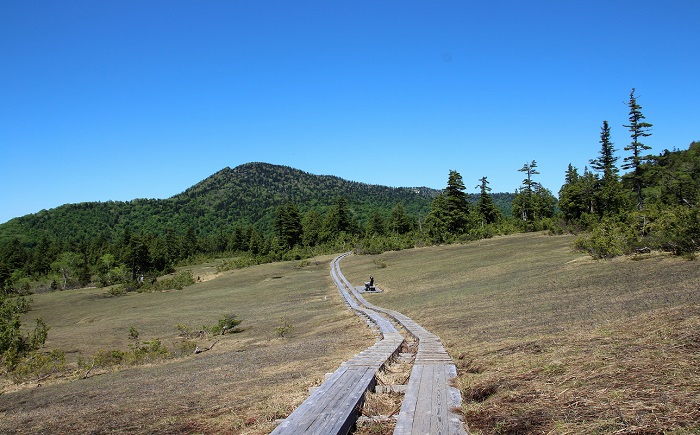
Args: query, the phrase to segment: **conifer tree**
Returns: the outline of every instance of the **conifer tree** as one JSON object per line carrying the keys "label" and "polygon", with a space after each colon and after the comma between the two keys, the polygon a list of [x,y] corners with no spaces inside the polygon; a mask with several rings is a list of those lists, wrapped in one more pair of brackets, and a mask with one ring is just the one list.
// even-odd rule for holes
{"label": "conifer tree", "polygon": [[488,185],[487,177],[483,176],[480,180],[480,184],[475,187],[480,189],[480,195],[477,204],[478,211],[486,224],[491,224],[500,221],[502,217],[502,214],[494,204],[491,195],[488,193],[492,190]]}
{"label": "conifer tree", "polygon": [[608,180],[613,178],[617,179],[617,175],[619,171],[615,164],[619,158],[614,155],[615,151],[613,144],[610,140],[610,128],[607,120],[604,120],[601,129],[600,140],[601,148],[600,153],[598,158],[590,160],[591,167],[597,171],[603,174],[603,179]]}
{"label": "conifer tree", "polygon": [[446,194],[442,192],[434,198],[431,204],[430,211],[426,217],[425,222],[426,232],[433,242],[438,243],[446,241],[449,235],[447,217]]}
{"label": "conifer tree", "polygon": [[579,174],[577,168],[570,163],[565,175],[565,182],[559,192],[559,207],[567,221],[576,221],[586,211],[586,207],[582,197],[583,197]]}
{"label": "conifer tree", "polygon": [[615,150],[610,139],[610,128],[607,121],[603,121],[600,137],[601,150],[598,158],[590,160],[592,168],[601,173],[603,177],[595,182],[595,196],[596,210],[599,216],[614,215],[619,214],[625,206],[625,201],[624,194],[621,187],[618,174],[619,171],[615,163],[619,159],[614,155]]}
{"label": "conifer tree", "polygon": [[532,175],[538,175],[539,173],[536,169],[537,165],[534,159],[530,164],[526,163],[517,171],[526,173],[526,178],[523,180],[522,185],[514,200],[514,210],[517,207],[520,216],[523,221],[528,221],[528,219],[534,219],[534,199],[533,197],[535,189],[538,183],[532,180]]}
{"label": "conifer tree", "polygon": [[637,205],[640,211],[643,207],[643,199],[642,195],[643,181],[643,163],[649,159],[649,156],[643,153],[652,148],[639,141],[639,140],[652,134],[648,131],[653,125],[643,120],[646,118],[641,112],[642,106],[637,103],[635,95],[635,88],[632,88],[628,105],[630,110],[629,115],[629,124],[623,126],[629,129],[632,142],[623,149],[633,153],[629,156],[624,158],[623,170],[633,170],[629,175],[633,190],[636,194],[637,198]]}
{"label": "conifer tree", "polygon": [[398,202],[393,208],[391,212],[390,226],[390,230],[395,233],[402,234],[408,233],[411,229],[411,221],[402,202]]}
{"label": "conifer tree", "polygon": [[386,234],[386,226],[385,221],[383,217],[379,211],[375,210],[371,216],[368,222],[366,232],[368,236],[381,236]]}
{"label": "conifer tree", "polygon": [[317,245],[320,241],[321,231],[323,224],[323,217],[316,209],[310,209],[305,215],[302,222],[302,238],[304,245],[312,247]]}
{"label": "conifer tree", "polygon": [[447,186],[445,190],[446,210],[447,215],[446,219],[448,230],[451,234],[458,234],[466,231],[468,221],[469,207],[462,177],[457,171],[450,170]]}
{"label": "conifer tree", "polygon": [[274,223],[280,242],[284,248],[289,249],[293,248],[295,245],[301,242],[302,234],[302,226],[300,214],[295,204],[291,201],[283,205],[278,207],[275,215],[275,219]]}

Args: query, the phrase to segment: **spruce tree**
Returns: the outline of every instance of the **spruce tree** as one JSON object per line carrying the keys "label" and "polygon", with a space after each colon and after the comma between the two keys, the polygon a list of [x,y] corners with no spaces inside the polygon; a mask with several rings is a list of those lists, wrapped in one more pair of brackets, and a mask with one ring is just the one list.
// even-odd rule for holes
{"label": "spruce tree", "polygon": [[402,234],[408,233],[411,229],[411,221],[402,202],[398,202],[393,208],[391,212],[390,226],[390,230],[395,233]]}
{"label": "spruce tree", "polygon": [[629,156],[624,158],[624,163],[622,167],[625,170],[633,170],[629,177],[632,184],[632,188],[637,197],[637,204],[640,211],[643,207],[643,199],[642,195],[643,181],[643,163],[649,159],[649,156],[643,153],[652,148],[640,142],[640,139],[651,135],[649,130],[653,125],[643,120],[646,118],[641,112],[642,106],[637,103],[635,95],[635,88],[633,88],[630,94],[630,99],[628,105],[630,110],[629,115],[629,124],[623,126],[629,129],[632,142],[623,149],[633,153]]}
{"label": "spruce tree", "polygon": [[323,216],[316,209],[310,209],[305,215],[302,222],[302,238],[304,245],[312,247],[317,245],[320,242],[321,232],[323,224]]}
{"label": "spruce tree", "polygon": [[501,213],[494,204],[491,195],[488,193],[492,190],[488,185],[487,177],[483,176],[480,180],[480,184],[475,187],[480,189],[480,195],[477,204],[478,213],[482,216],[484,222],[487,224],[491,224],[500,221],[502,217]]}
{"label": "spruce tree", "polygon": [[620,183],[618,173],[619,171],[615,163],[619,159],[614,155],[615,150],[610,139],[610,128],[607,121],[603,121],[600,137],[601,150],[598,158],[590,160],[592,168],[601,173],[603,177],[595,182],[595,207],[599,216],[607,216],[619,214],[625,206],[625,198]]}
{"label": "spruce tree", "polygon": [[440,243],[446,241],[449,236],[447,217],[446,193],[442,192],[435,197],[431,203],[430,211],[426,217],[425,222],[426,231],[431,240],[436,243]]}
{"label": "spruce tree", "polygon": [[514,210],[517,204],[517,209],[523,221],[527,221],[535,218],[534,213],[534,200],[533,195],[538,183],[532,180],[532,175],[538,175],[539,173],[536,169],[537,165],[534,159],[530,164],[526,163],[517,171],[526,173],[526,178],[522,181],[522,186],[514,199]]}
{"label": "spruce tree", "polygon": [[597,171],[603,174],[603,179],[617,179],[617,175],[619,171],[615,164],[619,158],[614,155],[615,151],[613,144],[610,140],[610,128],[607,120],[604,120],[601,129],[600,140],[601,148],[599,158],[590,160],[591,167]]}
{"label": "spruce tree", "polygon": [[569,163],[565,176],[565,182],[559,192],[559,207],[567,221],[577,221],[586,210],[586,206],[583,200],[583,190],[580,181],[581,178],[576,167]]}
{"label": "spruce tree", "polygon": [[386,234],[386,224],[384,218],[379,211],[375,210],[372,214],[367,224],[366,232],[367,236],[382,236]]}
{"label": "spruce tree", "polygon": [[468,221],[469,207],[462,177],[457,171],[450,170],[447,186],[445,190],[446,207],[448,231],[452,234],[458,234],[466,231]]}
{"label": "spruce tree", "polygon": [[297,244],[301,242],[302,232],[302,224],[299,212],[295,204],[291,201],[286,204],[277,208],[274,222],[276,231],[283,248],[287,249],[291,249]]}

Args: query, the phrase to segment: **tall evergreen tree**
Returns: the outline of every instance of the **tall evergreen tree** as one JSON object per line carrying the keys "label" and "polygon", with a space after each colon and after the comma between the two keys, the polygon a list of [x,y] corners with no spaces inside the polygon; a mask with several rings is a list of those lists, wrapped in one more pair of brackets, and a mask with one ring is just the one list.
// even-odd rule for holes
{"label": "tall evergreen tree", "polygon": [[469,211],[469,206],[462,177],[457,171],[450,170],[447,186],[445,190],[446,210],[447,214],[446,219],[448,230],[451,234],[458,234],[466,231],[467,227]]}
{"label": "tall evergreen tree", "polygon": [[295,204],[291,201],[286,204],[278,207],[276,211],[274,225],[281,244],[287,249],[290,249],[301,242],[302,234],[302,224],[299,212]]}
{"label": "tall evergreen tree", "polygon": [[610,140],[610,128],[607,120],[604,120],[601,129],[600,140],[601,148],[600,153],[598,158],[590,160],[591,167],[602,174],[604,180],[617,179],[617,175],[619,171],[616,164],[618,157],[614,155],[615,151],[613,144]]}
{"label": "tall evergreen tree", "polygon": [[425,225],[426,231],[431,240],[436,243],[440,243],[446,241],[449,235],[447,216],[446,194],[442,192],[434,198],[431,204],[431,208],[425,220]]}
{"label": "tall evergreen tree", "polygon": [[317,245],[320,241],[321,230],[323,225],[323,217],[316,209],[309,209],[305,215],[302,222],[303,231],[302,232],[302,237],[304,245],[312,247]]}
{"label": "tall evergreen tree", "polygon": [[355,227],[354,222],[349,208],[348,199],[344,196],[338,196],[336,200],[336,204],[330,208],[326,215],[323,227],[322,241],[327,242],[332,240],[337,237],[342,233],[349,234],[353,234]]}
{"label": "tall evergreen tree", "polygon": [[629,176],[633,190],[636,194],[637,200],[637,205],[640,210],[643,208],[643,198],[642,194],[643,182],[643,163],[649,159],[649,156],[643,153],[652,148],[639,140],[652,134],[649,131],[653,124],[644,121],[645,117],[641,112],[642,106],[638,104],[635,95],[635,88],[633,88],[630,94],[630,99],[628,103],[629,110],[629,124],[623,126],[629,129],[632,142],[623,149],[633,153],[629,156],[624,158],[624,163],[622,167],[625,170],[633,170]]}
{"label": "tall evergreen tree", "polygon": [[607,121],[603,121],[603,125],[601,129],[600,139],[601,149],[598,158],[590,160],[592,168],[602,174],[602,178],[595,183],[595,207],[599,216],[607,216],[619,214],[625,206],[625,202],[624,193],[621,186],[618,174],[619,171],[616,165],[618,157],[614,155],[615,150],[610,139],[610,128]]}
{"label": "tall evergreen tree", "polygon": [[265,241],[263,236],[259,232],[254,229],[253,228],[250,234],[249,245],[248,251],[254,255],[264,254],[264,247]]}
{"label": "tall evergreen tree", "polygon": [[477,204],[478,211],[486,224],[491,224],[500,221],[502,217],[501,213],[495,205],[491,196],[489,193],[492,189],[488,185],[487,177],[483,176],[480,180],[480,184],[475,187],[480,189],[480,195]]}
{"label": "tall evergreen tree", "polygon": [[534,219],[534,193],[538,183],[532,179],[533,175],[537,175],[540,173],[536,170],[537,166],[535,159],[530,163],[525,163],[522,168],[517,171],[524,172],[526,176],[522,183],[522,186],[514,199],[514,210],[517,203],[518,213],[523,221],[528,221],[528,219]]}
{"label": "tall evergreen tree", "polygon": [[366,232],[368,236],[381,236],[386,234],[386,224],[384,218],[379,211],[375,210],[372,214],[368,222]]}
{"label": "tall evergreen tree", "polygon": [[586,205],[583,199],[583,194],[580,180],[581,178],[576,167],[569,163],[565,176],[565,182],[560,189],[559,194],[559,207],[567,221],[574,221],[580,218],[583,213],[587,211]]}
{"label": "tall evergreen tree", "polygon": [[402,202],[398,202],[393,208],[391,212],[391,216],[389,226],[390,231],[400,234],[404,234],[410,232],[412,226],[411,221]]}
{"label": "tall evergreen tree", "polygon": [[184,236],[182,239],[182,247],[181,252],[185,258],[190,257],[196,254],[199,250],[199,243],[195,228],[191,225],[188,227]]}

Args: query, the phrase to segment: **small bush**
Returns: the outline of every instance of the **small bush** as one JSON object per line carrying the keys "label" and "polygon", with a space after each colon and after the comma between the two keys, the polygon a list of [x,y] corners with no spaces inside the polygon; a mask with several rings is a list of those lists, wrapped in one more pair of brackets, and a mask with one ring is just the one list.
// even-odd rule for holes
{"label": "small bush", "polygon": [[197,347],[197,345],[195,341],[189,340],[184,340],[180,345],[178,349],[178,355],[190,355],[194,353]]}
{"label": "small bush", "polygon": [[55,373],[59,373],[63,371],[65,367],[65,355],[63,351],[53,350],[47,353],[41,352],[34,352],[19,362],[11,372],[11,376],[14,382],[18,383],[27,381],[32,379],[37,380],[43,379]]}
{"label": "small bush", "polygon": [[388,267],[388,265],[384,259],[378,258],[380,259],[375,259],[373,262],[377,268],[381,268],[380,269]]}
{"label": "small bush", "polygon": [[213,326],[209,328],[210,332],[214,335],[223,335],[227,333],[241,332],[235,328],[243,321],[236,318],[235,314],[231,314],[226,316],[218,321],[217,325]]}
{"label": "small bush", "polygon": [[188,270],[177,271],[173,277],[163,278],[152,283],[148,283],[141,286],[141,291],[149,291],[172,290],[172,289],[181,290],[190,285],[194,284],[195,282],[192,271],[188,269]]}
{"label": "small bush", "polygon": [[123,285],[118,285],[110,288],[108,292],[108,295],[113,296],[122,296],[126,294],[127,290],[125,286]]}
{"label": "small bush", "polygon": [[146,341],[142,344],[138,346],[133,346],[130,352],[126,354],[125,361],[131,365],[136,365],[154,361],[161,359],[166,359],[170,357],[170,353],[166,347],[162,345],[161,341],[157,339],[154,340]]}
{"label": "small bush", "polygon": [[610,220],[604,220],[591,231],[577,238],[574,244],[576,248],[586,251],[592,256],[597,259],[610,258],[628,253],[636,237],[633,229],[623,223],[617,222]]}
{"label": "small bush", "polygon": [[217,266],[217,272],[222,272],[232,270],[242,269],[248,267],[266,263],[270,262],[270,259],[264,256],[256,255],[245,254],[234,258],[233,259],[223,260],[221,264]]}
{"label": "small bush", "polygon": [[276,335],[281,338],[285,337],[286,336],[290,333],[293,328],[293,326],[289,321],[287,318],[282,318],[284,319],[281,319],[279,324],[275,329]]}

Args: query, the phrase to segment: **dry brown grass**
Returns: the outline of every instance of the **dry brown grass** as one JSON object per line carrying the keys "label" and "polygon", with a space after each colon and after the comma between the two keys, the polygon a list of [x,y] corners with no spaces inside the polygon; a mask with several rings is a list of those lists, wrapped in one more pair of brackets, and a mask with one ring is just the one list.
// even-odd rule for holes
{"label": "dry brown grass", "polygon": [[[569,249],[573,238],[526,234],[493,239],[464,245],[433,247],[369,256],[352,256],[342,261],[342,270],[352,282],[363,283],[372,274],[385,293],[365,296],[378,305],[399,310],[440,336],[457,365],[465,418],[473,433],[700,433],[700,268],[697,263],[659,254],[597,262]],[[324,374],[374,341],[369,329],[342,304],[328,274],[328,257],[309,267],[298,269],[294,263],[258,266],[197,284],[182,291],[105,298],[95,289],[35,296],[35,312],[51,325],[49,346],[88,353],[100,348],[126,348],[129,325],[134,325],[145,339],[158,337],[175,344],[175,324],[213,324],[220,316],[234,312],[242,319],[245,332],[230,336],[199,356],[115,372],[80,380],[9,390],[0,395],[0,432],[260,433],[270,432],[275,418],[283,417],[306,397],[308,387],[319,384]],[[276,338],[275,329],[285,316],[295,328],[287,339]],[[386,423],[362,428],[368,433],[387,433]],[[380,409],[386,398],[377,397],[369,406]]]}
{"label": "dry brown grass", "polygon": [[[41,315],[51,327],[47,345],[72,352],[73,361],[77,352],[88,355],[100,349],[126,349],[130,324],[138,329],[143,339],[161,338],[170,348],[178,343],[176,324],[212,325],[225,314],[235,313],[243,320],[241,333],[226,336],[210,351],[199,355],[106,373],[83,380],[73,376],[37,386],[35,382],[20,387],[6,383],[0,396],[0,432],[5,433],[270,433],[275,419],[287,416],[308,394],[308,387],[319,384],[326,372],[334,371],[340,363],[373,343],[374,338],[368,328],[342,304],[328,273],[329,256],[300,269],[295,262],[265,265],[225,274],[179,291],[130,295],[108,299],[96,288],[34,296],[34,308],[29,317]],[[294,326],[286,338],[277,338],[276,329],[283,318]]]}
{"label": "dry brown grass", "polygon": [[697,263],[659,254],[597,262],[570,250],[571,237],[551,237],[540,234],[526,234],[460,245],[428,248],[370,256],[352,256],[343,261],[343,271],[350,280],[359,282],[372,274],[385,293],[370,296],[373,303],[401,311],[440,336],[458,366],[458,384],[464,396],[464,417],[473,433],[700,433],[700,332],[700,268]]}

